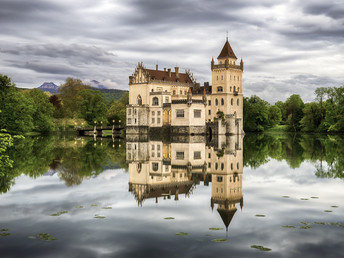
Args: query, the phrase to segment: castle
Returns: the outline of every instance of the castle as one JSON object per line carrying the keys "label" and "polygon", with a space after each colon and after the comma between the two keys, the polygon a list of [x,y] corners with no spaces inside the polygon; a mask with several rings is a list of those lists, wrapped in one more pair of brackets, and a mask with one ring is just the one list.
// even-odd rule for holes
{"label": "castle", "polygon": [[183,73],[179,71],[179,67],[175,67],[174,72],[170,69],[159,70],[157,64],[155,69],[146,69],[142,63],[138,63],[134,73],[129,78],[129,103],[127,106],[126,134],[147,134],[157,129],[168,128],[172,134],[201,135],[209,134],[220,135],[233,135],[244,134],[243,127],[243,92],[242,86],[243,60],[237,66],[237,58],[233,51],[227,39],[217,59],[217,64],[213,58],[211,62],[212,80],[212,86],[206,81],[202,87],[196,81],[190,71]]}

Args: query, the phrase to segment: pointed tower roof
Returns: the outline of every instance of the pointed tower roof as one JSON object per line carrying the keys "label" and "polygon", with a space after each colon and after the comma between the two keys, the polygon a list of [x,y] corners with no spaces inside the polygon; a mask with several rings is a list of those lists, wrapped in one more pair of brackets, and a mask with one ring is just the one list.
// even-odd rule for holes
{"label": "pointed tower roof", "polygon": [[236,211],[236,209],[234,210],[229,210],[217,209],[217,210],[221,217],[226,227],[226,231],[228,231],[228,227]]}
{"label": "pointed tower roof", "polygon": [[231,47],[228,41],[228,39],[227,39],[225,44],[219,56],[218,55],[218,59],[221,58],[227,58],[225,57],[233,58],[237,59],[237,58],[234,53],[234,52]]}

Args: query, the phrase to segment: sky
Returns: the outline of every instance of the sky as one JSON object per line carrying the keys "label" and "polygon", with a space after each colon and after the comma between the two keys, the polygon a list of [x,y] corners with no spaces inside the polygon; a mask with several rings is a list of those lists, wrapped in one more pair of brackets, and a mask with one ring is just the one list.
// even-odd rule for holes
{"label": "sky", "polygon": [[280,100],[284,101],[292,94],[300,94],[305,102],[313,101],[316,87],[343,86],[344,77],[344,0],[312,0],[308,1],[296,0],[174,0],[91,0],[0,0],[0,73],[10,76],[18,87],[31,88],[38,87],[44,82],[53,82],[60,86],[67,77],[79,78],[85,82],[98,80],[109,88],[128,89],[128,77],[133,73],[138,62],[142,62],[147,68],[154,69],[157,63],[160,69],[178,66],[181,70],[190,69],[197,81],[201,83],[211,80],[210,62],[212,57],[217,58],[226,40],[227,32],[230,43],[237,57],[244,60],[243,90],[245,96],[257,95],[271,103]]}

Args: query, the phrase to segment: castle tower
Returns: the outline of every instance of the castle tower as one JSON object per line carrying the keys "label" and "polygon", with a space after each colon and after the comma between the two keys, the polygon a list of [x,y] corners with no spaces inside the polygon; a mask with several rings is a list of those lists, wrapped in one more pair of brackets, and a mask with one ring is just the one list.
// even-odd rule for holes
{"label": "castle tower", "polygon": [[212,78],[212,85],[211,104],[208,108],[207,115],[207,120],[212,120],[217,117],[217,111],[222,111],[225,116],[227,124],[226,133],[229,134],[243,134],[243,94],[242,83],[243,67],[244,65],[242,59],[239,65],[237,65],[237,58],[227,38],[227,39],[217,59],[217,63],[216,64],[213,58],[211,62]]}

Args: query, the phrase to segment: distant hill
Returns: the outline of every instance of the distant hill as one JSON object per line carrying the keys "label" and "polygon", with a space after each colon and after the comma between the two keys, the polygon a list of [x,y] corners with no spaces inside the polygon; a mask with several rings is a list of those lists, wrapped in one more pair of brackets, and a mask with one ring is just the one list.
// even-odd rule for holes
{"label": "distant hill", "polygon": [[48,92],[52,94],[56,94],[58,92],[58,88],[59,88],[57,85],[52,82],[45,82],[40,86],[37,88],[43,91]]}
{"label": "distant hill", "polygon": [[109,101],[110,102],[114,100],[119,100],[124,94],[124,93],[128,92],[127,90],[111,89],[102,89],[94,88],[92,87],[93,90],[95,90],[99,91],[104,95],[105,99]]}
{"label": "distant hill", "polygon": [[99,81],[95,80],[91,80],[90,83],[86,83],[89,85],[93,88],[102,89],[107,89],[107,87],[101,84]]}

